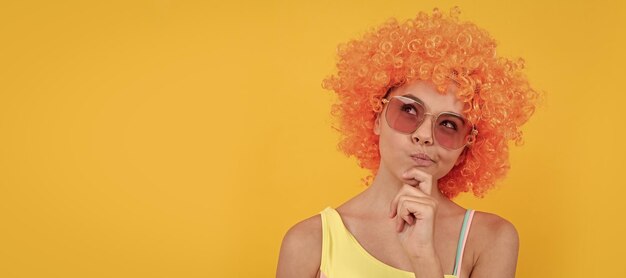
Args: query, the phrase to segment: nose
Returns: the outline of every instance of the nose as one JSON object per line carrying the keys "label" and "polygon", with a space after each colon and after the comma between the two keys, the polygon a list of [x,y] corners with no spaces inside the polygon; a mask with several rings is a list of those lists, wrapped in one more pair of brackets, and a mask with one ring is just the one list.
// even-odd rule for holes
{"label": "nose", "polygon": [[420,125],[412,135],[412,139],[413,143],[417,143],[427,145],[431,145],[435,142],[433,140],[432,128],[433,116],[428,114],[427,114],[423,116],[425,117],[423,121]]}

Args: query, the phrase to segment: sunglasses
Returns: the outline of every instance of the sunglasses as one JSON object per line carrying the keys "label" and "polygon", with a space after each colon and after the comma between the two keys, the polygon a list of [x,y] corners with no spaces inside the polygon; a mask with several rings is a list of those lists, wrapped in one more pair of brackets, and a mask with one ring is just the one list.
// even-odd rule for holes
{"label": "sunglasses", "polygon": [[459,114],[451,112],[442,112],[436,115],[426,112],[426,107],[422,102],[405,96],[395,96],[388,99],[382,98],[383,104],[387,104],[385,115],[388,125],[395,130],[401,133],[408,134],[413,134],[424,121],[427,115],[433,116],[432,133],[436,142],[443,147],[450,150],[455,150],[470,145],[474,142],[478,132],[474,125],[465,118]]}

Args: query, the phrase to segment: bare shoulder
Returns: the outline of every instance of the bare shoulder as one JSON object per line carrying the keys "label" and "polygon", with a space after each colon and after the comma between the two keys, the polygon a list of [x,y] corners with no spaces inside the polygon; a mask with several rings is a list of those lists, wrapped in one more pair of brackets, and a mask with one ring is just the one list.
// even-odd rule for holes
{"label": "bare shoulder", "polygon": [[519,238],[518,233],[514,225],[509,221],[495,214],[476,211],[472,225],[469,237],[474,246],[474,266],[471,277],[514,277],[517,261],[519,246]]}
{"label": "bare shoulder", "polygon": [[321,216],[318,214],[302,221],[296,224],[288,230],[284,237],[281,245],[277,273],[277,278],[300,277],[317,277],[321,259],[322,247],[322,229]]}
{"label": "bare shoulder", "polygon": [[321,216],[318,214],[299,222],[288,230],[283,239],[283,246],[290,247],[297,247],[299,251],[303,249],[300,248],[306,248],[319,249],[321,254],[322,235],[322,231]]}
{"label": "bare shoulder", "polygon": [[[474,216],[472,228],[479,235],[483,238],[489,239],[489,242],[493,244],[500,243],[517,243],[518,239],[518,233],[514,225],[509,221],[495,214],[477,211]],[[493,241],[498,240],[500,241]]]}

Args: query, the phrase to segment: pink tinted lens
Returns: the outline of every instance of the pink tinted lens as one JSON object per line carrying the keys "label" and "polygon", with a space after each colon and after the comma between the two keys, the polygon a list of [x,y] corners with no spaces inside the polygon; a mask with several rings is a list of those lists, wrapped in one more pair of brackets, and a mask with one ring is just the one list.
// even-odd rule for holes
{"label": "pink tinted lens", "polygon": [[457,149],[465,145],[467,141],[467,136],[470,134],[472,126],[463,118],[456,115],[443,113],[437,119],[434,128],[434,132],[435,140],[442,146],[451,149]]}
{"label": "pink tinted lens", "polygon": [[423,120],[425,110],[422,105],[410,99],[402,97],[393,97],[388,104],[387,110],[385,115],[389,126],[402,133],[410,133],[414,132]]}

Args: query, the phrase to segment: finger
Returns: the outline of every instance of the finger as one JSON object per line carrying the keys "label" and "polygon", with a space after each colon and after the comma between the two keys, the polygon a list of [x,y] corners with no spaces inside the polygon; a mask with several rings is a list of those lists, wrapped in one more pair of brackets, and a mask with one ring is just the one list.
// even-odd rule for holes
{"label": "finger", "polygon": [[403,174],[403,178],[404,178],[408,181],[406,182],[414,187],[418,187],[427,194],[431,193],[433,183],[436,183],[436,181],[433,182],[433,176],[417,168],[411,168]]}
{"label": "finger", "polygon": [[412,212],[409,209],[408,211],[408,206],[406,203],[410,201],[404,201],[403,203],[402,201],[401,207],[399,210],[399,217],[403,219],[406,223],[411,223]]}
{"label": "finger", "polygon": [[408,213],[411,217],[411,221],[423,220],[429,216],[434,218],[437,208],[437,202],[431,198],[415,197],[414,199],[403,202],[402,206],[399,210],[399,214],[404,215]]}
{"label": "finger", "polygon": [[407,196],[405,195],[400,197],[398,211],[396,219],[396,231],[401,232],[406,224],[410,225],[414,225],[417,219],[417,215],[423,215],[422,211],[427,209],[427,206],[432,205],[432,202],[429,197],[421,197]]}
{"label": "finger", "polygon": [[395,211],[396,211],[396,230],[397,232],[401,232],[403,230],[406,223],[411,223],[411,221],[410,216],[409,218],[410,213],[408,213],[405,207],[405,203],[410,200],[407,199],[411,197],[409,196],[403,195],[399,195],[398,200],[398,206]]}
{"label": "finger", "polygon": [[392,218],[397,215],[398,205],[398,204],[400,200],[403,196],[411,196],[426,197],[430,197],[430,196],[426,194],[419,189],[410,185],[406,184],[403,185],[403,186],[398,192],[392,201],[390,205],[390,210],[389,217]]}
{"label": "finger", "polygon": [[401,232],[404,230],[405,226],[407,223],[405,219],[403,218],[401,214],[397,214],[395,219],[396,229],[397,232]]}
{"label": "finger", "polygon": [[396,221],[396,231],[399,232],[400,232],[404,229],[406,225],[413,225],[415,222],[415,220],[412,214],[410,213],[406,214],[398,214],[395,221]]}
{"label": "finger", "polygon": [[404,228],[404,223],[405,223],[403,219],[399,217],[396,217],[395,221],[396,223],[396,232],[401,232]]}
{"label": "finger", "polygon": [[[411,169],[404,173],[403,177],[410,181],[411,184],[414,185],[426,194],[430,195],[432,194],[432,190],[433,184],[437,182],[433,180],[432,175],[429,174],[419,169],[415,168],[411,168]],[[418,181],[416,185],[412,180]]]}
{"label": "finger", "polygon": [[389,217],[392,218],[397,215],[398,204],[400,200],[401,197],[405,195],[412,195],[410,190],[408,189],[413,187],[409,186],[411,185],[404,184],[393,199],[392,200],[390,204],[390,212]]}
{"label": "finger", "polygon": [[[426,207],[434,205],[432,198],[427,197],[420,197],[403,195],[400,199],[397,211],[401,217],[410,216],[416,216],[413,214],[420,214]],[[410,220],[405,218],[407,222]]]}

